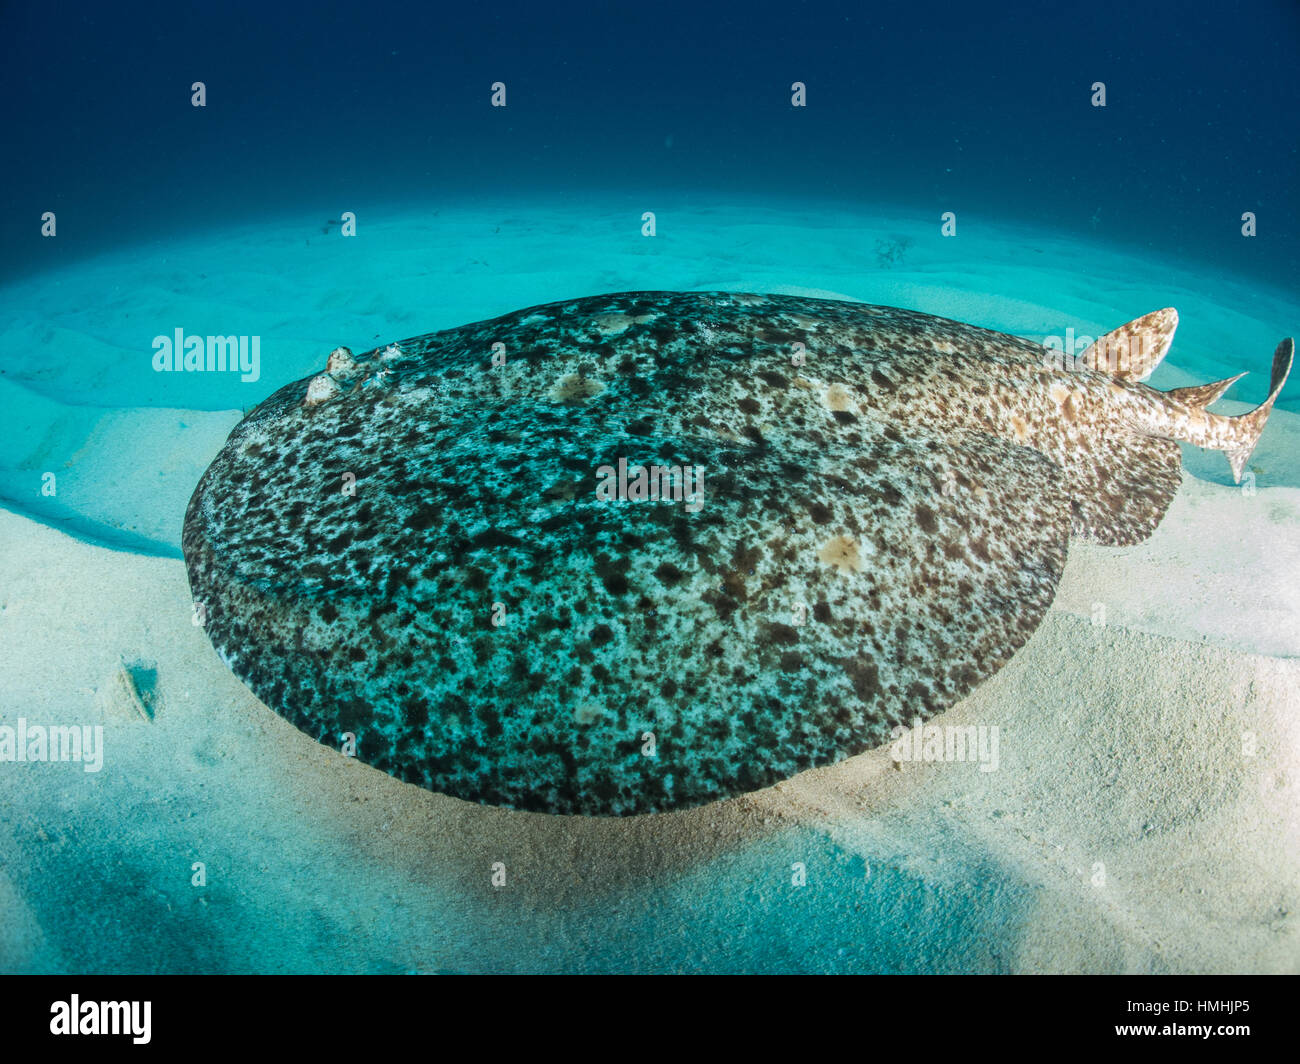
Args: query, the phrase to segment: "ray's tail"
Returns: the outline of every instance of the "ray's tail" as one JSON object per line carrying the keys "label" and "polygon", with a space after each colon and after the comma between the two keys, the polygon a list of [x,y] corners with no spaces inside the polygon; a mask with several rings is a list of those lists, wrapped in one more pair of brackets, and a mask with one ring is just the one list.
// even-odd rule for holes
{"label": "ray's tail", "polygon": [[1224,451],[1231,467],[1235,481],[1240,482],[1246,463],[1253,452],[1274,404],[1286,381],[1292,366],[1294,354],[1294,340],[1290,337],[1280,342],[1274,352],[1269,395],[1263,403],[1252,411],[1237,416],[1227,416],[1210,413],[1205,408],[1222,395],[1227,388],[1244,374],[1209,384],[1172,390],[1164,394],[1172,403],[1176,412],[1175,423],[1180,430],[1175,437],[1199,446]]}
{"label": "ray's tail", "polygon": [[1255,409],[1235,417],[1215,414],[1206,409],[1244,374],[1219,381],[1162,392],[1142,384],[1169,350],[1179,317],[1172,307],[1142,317],[1096,340],[1081,357],[1087,369],[1106,374],[1133,387],[1126,394],[1136,401],[1130,432],[1106,435],[1104,456],[1084,438],[1071,436],[1071,445],[1055,456],[1066,471],[1072,484],[1073,534],[1111,545],[1129,545],[1146,540],[1158,525],[1182,482],[1181,457],[1174,440],[1225,452],[1238,483],[1291,369],[1294,355],[1294,339],[1282,340],[1274,352],[1268,398]]}

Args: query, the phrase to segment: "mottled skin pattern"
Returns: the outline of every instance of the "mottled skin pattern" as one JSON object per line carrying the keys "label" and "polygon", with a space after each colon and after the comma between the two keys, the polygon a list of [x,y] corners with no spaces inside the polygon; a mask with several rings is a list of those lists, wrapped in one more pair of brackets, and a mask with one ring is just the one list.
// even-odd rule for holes
{"label": "mottled skin pattern", "polygon": [[[1072,529],[1113,544],[1139,541],[1153,530],[1179,483],[1177,447],[1125,425],[1130,410],[1149,416],[1162,393],[1091,369],[1053,369],[1038,344],[911,311],[813,299],[720,294],[631,293],[572,300],[401,342],[399,351],[331,355],[330,373],[284,387],[242,421],[195,489],[182,541],[195,600],[205,604],[208,634],[223,657],[262,699],[316,739],[336,747],[353,732],[359,758],[409,782],[478,802],[557,813],[620,815],[689,806],[752,790],[887,742],[893,727],[938,714],[999,668],[1033,633],[1053,598]],[[618,461],[704,466],[704,503],[599,501],[597,467]],[[490,362],[495,343],[505,344],[505,365]]]}

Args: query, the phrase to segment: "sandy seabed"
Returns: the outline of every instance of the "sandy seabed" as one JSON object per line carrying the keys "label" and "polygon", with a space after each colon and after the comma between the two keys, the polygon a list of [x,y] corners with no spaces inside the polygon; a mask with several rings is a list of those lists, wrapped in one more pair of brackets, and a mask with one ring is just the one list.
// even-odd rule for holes
{"label": "sandy seabed", "polygon": [[[998,771],[967,763],[902,763],[881,749],[741,798],[679,813],[619,820],[554,817],[480,807],[411,787],[310,740],[265,707],[222,665],[193,616],[178,540],[187,496],[245,407],[317,367],[339,342],[357,349],[547,301],[603,291],[664,288],[807,292],[907,306],[1033,337],[1104,331],[1159,306],[1177,305],[1184,324],[1153,384],[1165,388],[1254,370],[1216,409],[1235,414],[1263,398],[1272,346],[1300,322],[1295,302],[1243,282],[1031,232],[968,225],[958,242],[914,235],[915,221],[883,214],[683,206],[659,211],[659,237],[640,237],[640,206],[405,209],[363,224],[355,241],[324,233],[317,218],[196,236],[174,246],[137,248],[2,288],[0,405],[15,442],[0,459],[0,724],[102,725],[104,765],[0,763],[0,972],[875,971],[1300,972],[1300,422],[1291,384],[1265,430],[1246,489],[1232,485],[1223,456],[1187,450],[1183,488],[1147,544],[1115,549],[1075,543],[1052,612],[1020,654],[936,723],[999,727]],[[262,336],[261,381],[152,372],[150,339],[173,329]],[[41,496],[42,473],[54,471],[59,494]]]}

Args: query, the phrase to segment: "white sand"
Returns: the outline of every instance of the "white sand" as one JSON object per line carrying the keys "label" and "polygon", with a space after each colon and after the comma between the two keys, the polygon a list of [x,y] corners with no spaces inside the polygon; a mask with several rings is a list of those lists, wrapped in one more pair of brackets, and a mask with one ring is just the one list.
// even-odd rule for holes
{"label": "white sand", "polygon": [[[0,509],[0,723],[103,724],[105,768],[0,763],[0,971],[680,971],[1300,971],[1300,581],[1300,417],[1276,411],[1255,460],[1255,493],[1231,487],[1222,455],[1188,455],[1189,477],[1156,536],[1138,548],[1074,546],[1054,609],[1025,650],[939,722],[998,725],[1001,765],[893,764],[883,749],[729,803],[624,821],[557,818],[482,808],[407,786],[307,739],[252,697],[221,663],[191,618],[183,565],[174,556],[185,499],[242,407],[315,366],[336,342],[360,347],[568,295],[640,287],[805,288],[912,306],[1030,335],[1106,327],[1172,302],[1184,319],[1161,387],[1256,369],[1244,399],[1260,398],[1272,345],[1300,315],[1280,296],[1020,234],[971,234],[965,269],[939,240],[918,240],[900,265],[881,271],[870,249],[877,234],[903,231],[898,219],[662,211],[656,243],[635,236],[641,204],[575,215],[527,216],[493,207],[383,231],[369,248],[306,231],[222,235],[158,254],[143,267],[103,262],[0,292],[0,303],[21,308],[1,336],[9,353],[0,400],[22,439],[0,467],[0,495],[83,538]],[[148,371],[149,337],[179,325],[194,332],[264,333],[263,378],[257,387]],[[122,660],[158,670],[154,720],[141,720],[115,683]],[[59,471],[59,496],[43,505],[37,496],[42,469]],[[492,863],[505,863],[507,886],[491,887]],[[191,886],[193,862],[206,864],[207,886]],[[807,886],[791,886],[792,863],[806,865]]]}

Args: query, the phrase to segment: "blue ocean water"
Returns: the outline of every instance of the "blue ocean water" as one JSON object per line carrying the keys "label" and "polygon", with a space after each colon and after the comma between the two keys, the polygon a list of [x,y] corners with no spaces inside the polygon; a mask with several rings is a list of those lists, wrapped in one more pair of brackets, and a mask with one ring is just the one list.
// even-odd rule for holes
{"label": "blue ocean water", "polygon": [[[301,971],[1005,971],[1054,965],[1048,913],[1064,898],[1106,953],[1056,962],[1064,969],[1191,967],[1126,938],[1127,920],[1094,918],[1092,893],[1049,890],[977,833],[950,840],[915,808],[896,831],[846,843],[837,830],[872,813],[813,810],[770,828],[745,803],[650,828],[560,827],[419,795],[391,780],[350,775],[255,704],[192,626],[180,552],[181,519],[197,478],[240,415],[285,383],[317,371],[337,343],[357,350],[556,299],[634,288],[792,291],[894,303],[1028,336],[1096,334],[1170,303],[1184,318],[1160,388],[1253,371],[1227,398],[1260,402],[1273,343],[1300,327],[1300,92],[1294,77],[1300,10],[1292,1],[972,5],[926,0],[905,3],[411,4],[14,3],[0,6],[0,96],[6,103],[0,183],[0,408],[13,436],[0,462],[1,507],[113,554],[39,554],[49,587],[1,623],[38,627],[41,661],[8,665],[0,719],[83,710],[121,659],[152,662],[164,707],[148,729],[118,725],[119,752],[102,777],[0,774],[0,901],[18,914],[0,941],[0,970]],[[150,341],[177,330],[259,337],[260,364],[250,376],[157,373]],[[1269,431],[1257,452],[1261,488],[1300,486],[1295,436]],[[1066,853],[1079,882],[1097,858],[1061,821],[1019,831],[1034,846]],[[523,881],[524,901],[483,888],[501,854]],[[1197,479],[1231,484],[1218,453],[1185,458]],[[84,942],[65,910],[121,933]],[[196,859],[212,866],[211,888],[196,894],[188,870]],[[1181,912],[1153,937],[1194,939]],[[1295,411],[1300,383],[1291,381],[1277,410]],[[340,236],[342,212],[356,214],[359,237]],[[1242,966],[1279,967],[1262,946]],[[656,239],[642,236],[644,211],[657,214]],[[47,472],[58,472],[58,496],[41,493]],[[957,238],[941,235],[944,213],[956,216]],[[1143,861],[1120,855],[1133,882]],[[965,802],[959,780],[945,805]]]}

